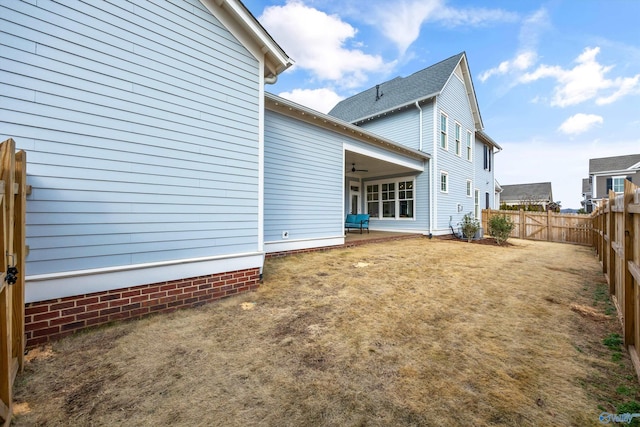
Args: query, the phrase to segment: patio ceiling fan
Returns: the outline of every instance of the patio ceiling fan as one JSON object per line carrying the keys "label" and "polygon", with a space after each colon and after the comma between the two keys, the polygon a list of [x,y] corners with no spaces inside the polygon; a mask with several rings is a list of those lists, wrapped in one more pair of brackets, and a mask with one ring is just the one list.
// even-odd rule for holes
{"label": "patio ceiling fan", "polygon": [[351,173],[352,172],[368,172],[368,170],[360,169],[356,169],[355,164],[356,163],[352,163]]}

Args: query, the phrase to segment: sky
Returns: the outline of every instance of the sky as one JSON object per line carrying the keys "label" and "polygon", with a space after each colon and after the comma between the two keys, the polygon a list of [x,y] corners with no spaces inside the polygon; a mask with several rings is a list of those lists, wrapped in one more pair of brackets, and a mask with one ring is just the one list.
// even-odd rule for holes
{"label": "sky", "polygon": [[581,179],[587,177],[589,159],[640,153],[640,0],[498,0],[481,2],[469,0],[242,0],[245,5],[296,64],[280,75],[276,84],[267,86],[267,91],[325,113],[342,99],[399,76],[404,77],[461,52],[466,52],[485,131],[504,149],[495,158],[495,175],[500,184],[551,182],[554,200],[560,202],[563,208],[581,208]]}

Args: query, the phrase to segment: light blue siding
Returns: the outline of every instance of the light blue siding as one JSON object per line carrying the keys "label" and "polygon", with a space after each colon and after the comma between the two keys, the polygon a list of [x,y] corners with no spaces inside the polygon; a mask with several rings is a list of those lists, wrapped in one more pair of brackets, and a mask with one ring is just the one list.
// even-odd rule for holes
{"label": "light blue siding", "polygon": [[479,201],[480,207],[480,211],[486,208],[486,193],[489,193],[489,202],[492,209],[499,208],[494,205],[495,201],[495,182],[494,177],[495,161],[495,157],[492,153],[491,166],[491,170],[484,170],[484,148],[485,144],[478,139],[476,139],[474,147],[475,153],[474,161],[475,165],[475,188],[479,190],[480,194]]}
{"label": "light blue siding", "polygon": [[66,1],[62,4],[44,0],[34,3],[1,0],[0,13],[0,139],[14,138],[19,148],[27,150],[28,183],[34,187],[27,204],[28,275],[258,251],[259,168],[259,62],[196,0],[97,2]]}
{"label": "light blue siding", "polygon": [[[473,212],[474,206],[473,192],[471,197],[466,196],[466,183],[468,179],[474,180],[474,163],[466,160],[464,148],[466,141],[466,131],[475,129],[466,89],[464,84],[454,73],[444,88],[437,102],[437,114],[438,126],[436,134],[437,164],[437,174],[438,180],[442,171],[446,171],[448,175],[448,193],[441,193],[439,181],[435,190],[437,194],[437,207],[438,211],[436,229],[447,230],[450,224],[455,227],[466,213]],[[448,128],[447,132],[448,150],[441,149],[439,145],[440,131],[439,127],[440,111],[448,115]],[[455,126],[456,120],[461,126],[461,156],[456,155],[455,146]]]}
{"label": "light blue siding", "polygon": [[382,118],[361,123],[359,126],[369,131],[389,139],[395,142],[417,150],[419,149],[419,134],[420,130],[419,123],[419,110],[415,107],[410,107],[399,112],[390,113]]}
{"label": "light blue siding", "polygon": [[283,242],[282,231],[288,231],[288,240],[305,239],[342,236],[343,214],[342,188],[344,184],[343,143],[346,138],[338,134],[266,109],[265,116],[265,135],[264,224],[265,242]]}

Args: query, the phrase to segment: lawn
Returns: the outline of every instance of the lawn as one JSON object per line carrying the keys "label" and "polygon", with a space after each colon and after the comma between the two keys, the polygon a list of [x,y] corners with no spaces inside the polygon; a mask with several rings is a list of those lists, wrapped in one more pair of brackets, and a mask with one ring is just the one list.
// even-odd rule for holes
{"label": "lawn", "polygon": [[96,329],[30,352],[25,370],[16,383],[16,426],[50,425],[321,426],[557,426],[598,426],[601,412],[638,412],[639,388],[629,357],[619,344],[620,327],[611,304],[597,260],[589,247],[515,240],[507,247],[419,238],[266,260],[263,286],[256,292],[201,307]]}

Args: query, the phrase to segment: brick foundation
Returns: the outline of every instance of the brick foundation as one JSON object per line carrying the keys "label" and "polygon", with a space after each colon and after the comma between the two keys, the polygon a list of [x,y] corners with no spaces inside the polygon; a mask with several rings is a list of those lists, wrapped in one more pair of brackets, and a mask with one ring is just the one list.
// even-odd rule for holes
{"label": "brick foundation", "polygon": [[183,279],[68,297],[26,304],[25,309],[25,326],[27,347],[31,347],[72,334],[82,329],[124,319],[138,319],[153,313],[168,313],[180,308],[194,307],[230,296],[257,289],[259,287],[260,275],[258,268]]}

